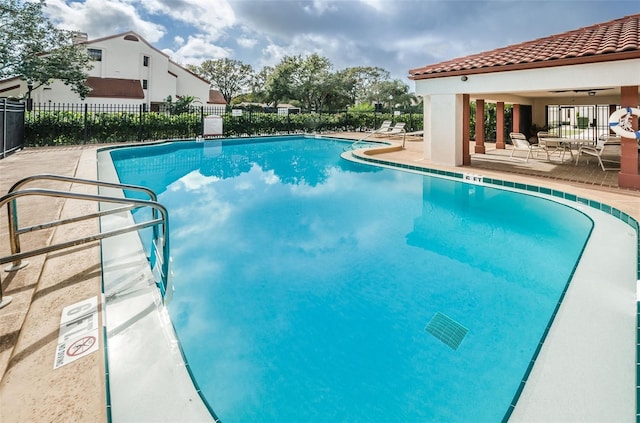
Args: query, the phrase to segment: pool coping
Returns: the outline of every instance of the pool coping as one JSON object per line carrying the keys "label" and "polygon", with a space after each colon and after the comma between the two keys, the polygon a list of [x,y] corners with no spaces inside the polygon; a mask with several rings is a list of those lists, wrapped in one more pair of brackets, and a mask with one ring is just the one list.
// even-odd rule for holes
{"label": "pool coping", "polygon": [[[612,216],[624,224],[632,228],[636,237],[634,260],[636,260],[636,265],[634,277],[634,281],[637,280],[638,270],[637,260],[638,242],[637,237],[638,229],[638,225],[637,221],[627,214],[619,210],[605,204],[575,195],[556,190],[529,184],[522,184],[495,178],[487,178],[481,175],[472,174],[442,170],[421,166],[409,165],[401,163],[379,159],[368,154],[364,154],[359,150],[346,152],[346,156],[350,155],[369,164],[392,168],[398,170],[405,170],[429,175],[456,179],[471,183],[475,183],[507,189],[546,197],[555,201],[564,202],[586,212],[589,211],[596,211],[601,212],[606,215]],[[522,415],[519,410],[526,408],[522,404],[526,401],[530,401],[530,395],[529,391],[526,387],[519,390],[515,399],[505,417],[505,420],[509,419],[513,421],[525,421],[531,417],[531,411]],[[640,307],[636,306],[634,317],[634,326],[637,333],[638,330],[638,321],[640,321]],[[167,313],[166,317],[158,318],[159,325],[167,329],[166,325]],[[158,302],[158,298],[155,298],[151,301],[161,310],[164,307]],[[110,365],[110,371],[109,376],[114,378],[114,372]],[[532,362],[531,368],[527,373],[527,377],[531,370],[536,369]],[[99,153],[112,148],[98,149],[98,156]],[[182,377],[186,374],[189,375],[188,369],[185,368]],[[547,330],[554,333],[553,324]],[[531,373],[531,379],[537,373],[533,370]],[[215,421],[215,415],[210,415],[211,421]],[[106,296],[109,298],[108,289],[105,289]],[[637,351],[634,347],[634,362]],[[180,418],[185,418],[185,414],[180,414]],[[635,391],[632,399],[635,404]],[[139,416],[139,409],[137,409],[135,414]],[[173,362],[173,365],[181,366],[176,362]],[[540,349],[541,354],[545,349],[544,347]],[[170,386],[175,392],[175,385]],[[104,280],[108,279],[106,271]],[[640,369],[637,363],[635,369]],[[621,398],[626,398],[624,392]],[[140,406],[136,403],[134,409]],[[173,329],[169,319],[169,326]],[[175,353],[175,344],[172,351]],[[632,385],[635,387],[635,378]],[[516,401],[519,403],[516,408]],[[159,311],[161,316],[163,311]],[[148,345],[144,346],[148,350]],[[189,397],[190,402],[193,397]],[[208,405],[204,407],[208,410]],[[635,348],[635,339],[633,344]],[[155,289],[154,285],[151,290]],[[197,388],[193,387],[197,392]],[[164,327],[161,323],[164,322]],[[132,389],[128,386],[127,389]],[[182,365],[184,368],[184,361]]]}
{"label": "pool coping", "polygon": [[[144,420],[158,422],[190,421],[197,422],[217,422],[217,418],[200,393],[185,359],[164,301],[157,286],[139,235],[133,231],[119,236],[101,240],[102,283],[106,317],[105,348],[104,353],[108,371],[106,377],[108,389],[107,405],[109,421],[123,422]],[[113,182],[119,182],[117,175],[109,154],[110,148],[97,150],[98,179]],[[133,223],[132,215],[128,211],[100,217],[101,230],[107,230],[125,226]],[[124,193],[119,189],[100,187],[100,193],[111,196],[124,197]],[[131,392],[153,392],[153,395],[131,395]],[[103,205],[106,209],[111,205]]]}

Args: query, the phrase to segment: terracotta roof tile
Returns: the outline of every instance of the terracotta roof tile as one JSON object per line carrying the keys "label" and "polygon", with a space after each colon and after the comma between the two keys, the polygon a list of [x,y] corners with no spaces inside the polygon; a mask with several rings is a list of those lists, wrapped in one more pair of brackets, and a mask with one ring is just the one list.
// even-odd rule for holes
{"label": "terracotta roof tile", "polygon": [[89,97],[124,98],[131,99],[144,99],[144,94],[140,80],[136,80],[113,78],[88,77],[85,84],[92,89],[88,96]]}
{"label": "terracotta roof tile", "polygon": [[592,62],[600,62],[633,58],[640,58],[640,13],[622,18],[535,40],[447,61],[409,70],[410,79],[420,79],[441,77],[464,73],[484,73],[517,69],[536,68]]}
{"label": "terracotta roof tile", "polygon": [[224,97],[220,91],[211,89],[210,91],[209,89],[209,98],[207,102],[207,104],[222,104],[226,105],[227,103]]}

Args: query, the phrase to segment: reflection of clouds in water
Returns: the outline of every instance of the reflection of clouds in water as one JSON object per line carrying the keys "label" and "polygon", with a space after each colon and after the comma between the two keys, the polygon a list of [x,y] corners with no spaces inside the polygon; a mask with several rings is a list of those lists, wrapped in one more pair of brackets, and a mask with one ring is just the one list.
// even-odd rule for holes
{"label": "reflection of clouds in water", "polygon": [[208,177],[201,174],[198,170],[194,170],[176,181],[168,186],[166,190],[175,191],[179,191],[183,186],[186,191],[194,191],[199,190],[208,185],[216,182],[220,180],[220,178],[213,176]]}

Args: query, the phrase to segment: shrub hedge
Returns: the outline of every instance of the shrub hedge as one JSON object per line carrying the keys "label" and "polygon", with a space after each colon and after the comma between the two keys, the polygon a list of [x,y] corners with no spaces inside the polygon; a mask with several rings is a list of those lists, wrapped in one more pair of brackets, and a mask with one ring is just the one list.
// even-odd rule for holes
{"label": "shrub hedge", "polygon": [[[172,115],[167,113],[151,112],[140,113],[131,111],[109,112],[56,111],[30,112],[25,113],[25,145],[30,146],[37,146],[153,140],[177,138],[190,138],[202,135],[204,110],[196,110],[192,112]],[[406,114],[396,115],[368,112],[306,113],[283,115],[275,113],[245,112],[239,116],[233,116],[231,112],[223,114],[223,135],[227,137],[292,133],[317,133],[339,131],[362,131],[378,127],[383,120],[406,123],[408,130],[421,130],[423,125],[422,114]]]}

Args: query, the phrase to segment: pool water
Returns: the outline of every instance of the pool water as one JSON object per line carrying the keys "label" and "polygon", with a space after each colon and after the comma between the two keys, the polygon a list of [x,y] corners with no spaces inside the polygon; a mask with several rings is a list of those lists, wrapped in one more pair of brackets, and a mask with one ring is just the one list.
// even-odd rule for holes
{"label": "pool water", "polygon": [[111,152],[121,182],[152,187],[169,210],[174,292],[168,308],[190,368],[209,405],[223,422],[358,421],[499,421],[505,417],[550,322],[591,231],[592,221],[580,212],[547,199],[471,184],[350,162],[339,157],[348,143],[297,136],[255,140],[180,142],[140,148],[115,149]]}

